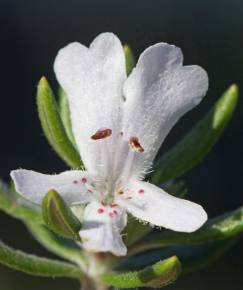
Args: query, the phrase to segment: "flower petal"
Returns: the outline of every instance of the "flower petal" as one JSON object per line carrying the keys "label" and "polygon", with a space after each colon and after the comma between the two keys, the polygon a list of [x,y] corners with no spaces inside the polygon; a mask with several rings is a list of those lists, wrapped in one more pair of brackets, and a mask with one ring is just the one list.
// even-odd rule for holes
{"label": "flower petal", "polygon": [[142,154],[137,154],[136,162],[134,172],[140,171],[142,167],[151,165],[153,160],[165,137],[181,116],[198,104],[206,93],[208,86],[208,80],[207,73],[200,67],[195,65],[189,66],[182,66],[183,56],[181,50],[175,46],[164,43],[159,43],[150,47],[143,52],[139,59],[136,67],[130,75],[124,86],[124,95],[126,100],[125,104],[124,113],[123,131],[129,141],[129,137],[137,137],[144,151]]}
{"label": "flower petal", "polygon": [[110,252],[117,256],[121,256],[126,255],[127,249],[123,242],[120,234],[123,229],[126,225],[127,221],[127,217],[126,212],[117,206],[105,206],[100,203],[94,201],[87,205],[84,211],[83,226],[80,232],[80,235],[83,241],[83,246],[90,251],[99,252]]}
{"label": "flower petal", "polygon": [[116,202],[137,218],[157,226],[161,226],[179,232],[193,232],[202,226],[207,219],[207,215],[203,208],[199,205],[190,201],[174,197],[175,196],[170,195],[158,187],[146,182],[133,181],[124,192],[123,195],[118,196]]}
{"label": "flower petal", "polygon": [[[120,130],[121,106],[123,101],[122,94],[122,90],[126,75],[125,59],[123,49],[120,41],[113,33],[102,33],[91,43],[90,49],[76,42],[68,45],[59,51],[55,61],[54,68],[58,81],[68,96],[70,107],[73,132],[83,161],[87,170],[91,173],[95,174],[98,168],[108,166],[103,162],[104,156],[109,155],[104,151],[108,150],[111,155],[115,149],[114,143],[116,139],[115,137]],[[112,134],[104,140],[92,140],[91,137],[101,128],[107,129],[111,130]],[[105,146],[99,146],[101,142],[103,143],[106,142]]]}
{"label": "flower petal", "polygon": [[43,199],[45,195],[49,190],[54,189],[61,195],[68,204],[73,204],[86,203],[94,199],[96,192],[92,192],[91,179],[87,172],[83,171],[68,171],[55,175],[47,175],[36,172],[29,170],[19,169],[11,172],[11,176],[15,184],[16,190],[21,194],[27,199],[37,204],[41,204]]}

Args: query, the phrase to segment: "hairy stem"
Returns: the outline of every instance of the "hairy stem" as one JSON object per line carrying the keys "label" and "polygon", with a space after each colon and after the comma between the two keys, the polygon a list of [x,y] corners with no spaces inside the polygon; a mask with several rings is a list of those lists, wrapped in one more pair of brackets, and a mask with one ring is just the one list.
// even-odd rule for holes
{"label": "hairy stem", "polygon": [[81,290],[108,290],[108,286],[104,285],[103,283],[99,281],[95,281],[90,278],[86,276],[82,279]]}
{"label": "hairy stem", "polygon": [[83,277],[82,281],[81,282],[81,290],[95,290],[94,285],[92,280],[87,277]]}

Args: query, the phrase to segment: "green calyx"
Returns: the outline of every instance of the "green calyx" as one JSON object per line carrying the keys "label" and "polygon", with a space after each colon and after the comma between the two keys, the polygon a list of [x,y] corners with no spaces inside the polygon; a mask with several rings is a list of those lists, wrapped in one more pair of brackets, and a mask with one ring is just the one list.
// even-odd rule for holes
{"label": "green calyx", "polygon": [[78,233],[81,227],[81,223],[79,221],[74,215],[70,209],[66,204],[60,195],[54,190],[50,190],[45,196],[42,202],[42,210],[43,218],[48,227],[53,231],[59,235],[64,237],[69,238],[76,240],[81,240]]}

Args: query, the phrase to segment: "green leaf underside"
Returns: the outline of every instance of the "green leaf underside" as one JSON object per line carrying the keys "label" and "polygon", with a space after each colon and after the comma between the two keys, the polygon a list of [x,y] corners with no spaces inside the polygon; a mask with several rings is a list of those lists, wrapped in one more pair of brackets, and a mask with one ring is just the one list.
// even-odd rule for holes
{"label": "green leaf underside", "polygon": [[227,253],[237,242],[240,238],[240,235],[232,237],[217,241],[209,242],[202,244],[198,245],[182,246],[176,246],[168,247],[163,249],[152,250],[129,258],[118,267],[119,271],[124,269],[129,270],[139,269],[151,264],[160,259],[164,259],[172,255],[176,255],[180,261],[182,266],[182,273],[186,273],[195,271],[203,268],[211,264],[216,261]]}
{"label": "green leaf underside", "polygon": [[188,193],[188,191],[186,187],[185,183],[183,180],[179,180],[173,181],[175,180],[171,181],[170,181],[164,184],[163,183],[163,188],[166,192],[170,194],[181,198],[185,198],[185,197]]}
{"label": "green leaf underside", "polygon": [[177,257],[173,256],[165,260],[157,262],[157,263],[139,271],[123,273],[116,273],[114,272],[102,274],[102,279],[106,284],[114,287],[123,288],[136,288],[140,287],[159,288],[167,285],[175,281],[180,273],[181,268],[180,263]]}
{"label": "green leaf underside", "polygon": [[76,144],[73,133],[72,128],[71,120],[70,115],[70,110],[68,100],[66,95],[63,89],[61,88],[60,87],[58,91],[59,101],[59,106],[60,116],[64,127],[68,137],[76,149]]}
{"label": "green leaf underside", "polygon": [[26,224],[30,232],[39,243],[48,250],[57,255],[63,258],[75,263],[81,267],[83,270],[86,266],[85,261],[82,251],[78,245],[73,241],[69,239],[64,238],[57,235],[46,227],[45,225],[33,223],[30,222]]}
{"label": "green leaf underside", "polygon": [[25,204],[25,200],[19,195],[8,188],[4,183],[0,181],[0,209],[15,218],[22,220],[26,225],[33,236],[38,242],[48,250],[53,253],[57,255],[70,261],[74,262],[84,269],[85,260],[82,253],[81,249],[76,245],[76,243],[69,239],[62,238],[51,231],[43,224],[44,222],[42,216],[41,211],[36,211],[29,205]]}
{"label": "green leaf underside", "polygon": [[42,77],[38,85],[37,94],[37,105],[40,122],[45,135],[50,144],[58,155],[72,168],[78,168],[82,165],[81,160],[79,154],[76,150],[72,143],[69,139],[66,132],[61,119],[56,101],[52,91],[46,79]]}
{"label": "green leaf underside", "polygon": [[215,104],[208,114],[192,128],[190,132],[185,135],[183,139],[179,142],[170,150],[166,153],[155,163],[154,172],[151,176],[152,183],[159,185],[169,180],[173,179],[182,175],[193,167],[204,158],[204,157],[218,140],[232,116],[236,106],[238,98],[238,89],[236,85],[232,85]]}
{"label": "green leaf underside", "polygon": [[192,233],[177,233],[172,231],[158,232],[154,233],[150,235],[141,242],[135,245],[130,249],[129,254],[135,254],[147,250],[169,246],[174,245],[191,245],[196,244],[228,238],[243,232],[243,207],[220,216],[208,221],[204,226],[197,231]]}
{"label": "green leaf underside", "polygon": [[42,216],[40,211],[38,211],[37,207],[36,209],[25,200],[18,194],[12,190],[9,189],[4,183],[0,181],[0,209],[12,216],[23,221],[28,220],[30,220],[34,222],[42,222]]}
{"label": "green leaf underside", "polygon": [[185,273],[189,273],[197,271],[209,266],[217,261],[221,258],[232,248],[233,248],[240,238],[240,236],[234,236],[234,237],[218,241],[206,243],[201,245],[202,246],[194,246],[194,250],[193,251],[189,250],[190,249],[185,250],[184,257],[180,256],[183,260],[182,272]]}
{"label": "green leaf underside", "polygon": [[21,251],[13,249],[5,245],[4,243],[0,242],[0,263],[4,265],[19,271],[29,274],[38,276],[53,277],[67,277],[81,279],[82,274],[79,268],[73,265],[68,263],[55,260],[52,260],[35,256],[36,255],[27,254]]}
{"label": "green leaf underside", "polygon": [[77,240],[81,240],[78,233],[81,227],[81,224],[78,219],[77,219],[61,197],[55,190],[50,190],[45,196],[42,203],[42,208],[43,218],[48,227],[58,234],[65,237]]}
{"label": "green leaf underside", "polygon": [[123,48],[124,48],[125,57],[126,63],[126,68],[127,76],[129,76],[129,75],[133,69],[135,65],[135,59],[134,55],[130,46],[126,44]]}
{"label": "green leaf underside", "polygon": [[150,232],[152,231],[152,227],[150,225],[146,224],[144,224],[140,221],[135,218],[131,215],[129,213],[128,218],[128,220],[126,228],[124,230],[124,239],[123,239],[126,245],[129,247],[135,243],[140,240]]}

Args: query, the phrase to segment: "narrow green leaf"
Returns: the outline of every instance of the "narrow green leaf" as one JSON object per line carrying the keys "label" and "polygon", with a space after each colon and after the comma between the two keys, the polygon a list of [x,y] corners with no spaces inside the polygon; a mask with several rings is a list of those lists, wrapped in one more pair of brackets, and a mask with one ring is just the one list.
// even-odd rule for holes
{"label": "narrow green leaf", "polygon": [[86,265],[85,258],[79,246],[73,241],[72,240],[63,238],[57,235],[46,227],[45,225],[33,223],[30,222],[26,224],[30,232],[39,243],[48,250],[57,255],[72,262],[76,263],[80,267],[85,270]]}
{"label": "narrow green leaf", "polygon": [[76,145],[72,129],[72,127],[70,115],[70,110],[68,100],[66,95],[63,89],[61,88],[60,87],[58,91],[59,101],[59,106],[60,116],[64,127],[66,132],[69,139],[75,147],[76,149]]}
{"label": "narrow green leaf", "polygon": [[188,191],[186,187],[185,182],[182,180],[175,180],[177,181],[171,180],[164,184],[162,188],[167,192],[172,195],[183,198],[187,195]]}
{"label": "narrow green leaf", "polygon": [[79,235],[79,231],[81,227],[81,224],[74,214],[72,212],[60,195],[54,190],[50,190],[45,196],[42,202],[42,210],[43,218],[48,227],[56,233],[64,237],[71,238],[79,241],[80,239]]}
{"label": "narrow green leaf", "polygon": [[236,236],[231,238],[218,241],[214,242],[211,242],[204,244],[192,247],[191,251],[187,249],[188,250],[181,250],[181,254],[180,255],[183,262],[182,271],[184,273],[189,273],[197,271],[207,267],[214,263],[227,254],[228,251],[235,246],[235,245],[238,241],[240,237]]}
{"label": "narrow green leaf", "polygon": [[135,65],[135,59],[134,55],[130,46],[126,44],[125,46],[124,44],[124,50],[126,62],[126,69],[127,75],[129,75],[134,67]]}
{"label": "narrow green leaf", "polygon": [[6,183],[5,185],[0,179],[0,209],[12,216],[23,221],[30,220],[34,222],[42,222],[42,216],[40,210],[25,200],[18,194],[14,191],[7,187]]}
{"label": "narrow green leaf", "polygon": [[130,249],[129,254],[133,255],[140,252],[152,249],[164,247],[174,245],[190,245],[202,243],[210,241],[219,240],[233,236],[243,232],[243,207],[220,216],[208,221],[202,228],[195,232],[191,233],[178,233],[170,231],[160,232],[155,232],[147,237],[143,239],[143,241],[135,245]]}
{"label": "narrow green leaf", "polygon": [[42,77],[38,85],[37,94],[37,105],[39,117],[44,132],[46,137],[50,144],[56,152],[70,167],[77,168],[81,166],[81,160],[79,154],[69,139],[67,135],[59,114],[58,107],[55,98],[46,78]]}
{"label": "narrow green leaf", "polygon": [[150,225],[141,223],[141,222],[136,219],[131,215],[128,215],[128,220],[126,228],[124,230],[124,240],[125,244],[129,247],[135,243],[140,240],[145,236],[152,231],[152,227]]}
{"label": "narrow green leaf", "polygon": [[0,242],[0,263],[16,270],[24,272],[28,274],[40,276],[51,277],[67,277],[80,279],[82,275],[81,270],[77,267],[73,265],[68,263],[55,260],[52,260],[45,258],[38,257],[34,255],[28,254],[18,250],[13,249],[5,245],[4,243]]}
{"label": "narrow green leaf", "polygon": [[238,98],[238,89],[236,85],[232,85],[215,104],[208,114],[192,128],[190,132],[186,134],[182,140],[158,160],[155,165],[154,172],[151,176],[151,179],[153,183],[158,185],[180,176],[188,171],[204,158],[204,157],[218,140],[232,116],[236,106]]}
{"label": "narrow green leaf", "polygon": [[175,246],[169,247],[162,249],[152,250],[129,258],[119,265],[118,269],[121,270],[125,269],[131,271],[138,268],[145,267],[153,263],[159,259],[164,259],[172,255],[176,255],[180,261],[182,266],[182,273],[186,273],[195,271],[203,268],[211,264],[216,261],[227,253],[237,242],[240,238],[239,234],[238,236],[233,237],[211,242],[207,242],[203,244],[186,246]]}
{"label": "narrow green leaf", "polygon": [[167,259],[160,261],[153,265],[149,266],[142,270],[133,272],[121,273],[116,273],[114,272],[102,274],[102,281],[108,285],[119,288],[136,288],[141,287],[156,288],[160,288],[169,284],[175,281],[180,273],[181,268],[180,263],[177,257],[174,256]]}

